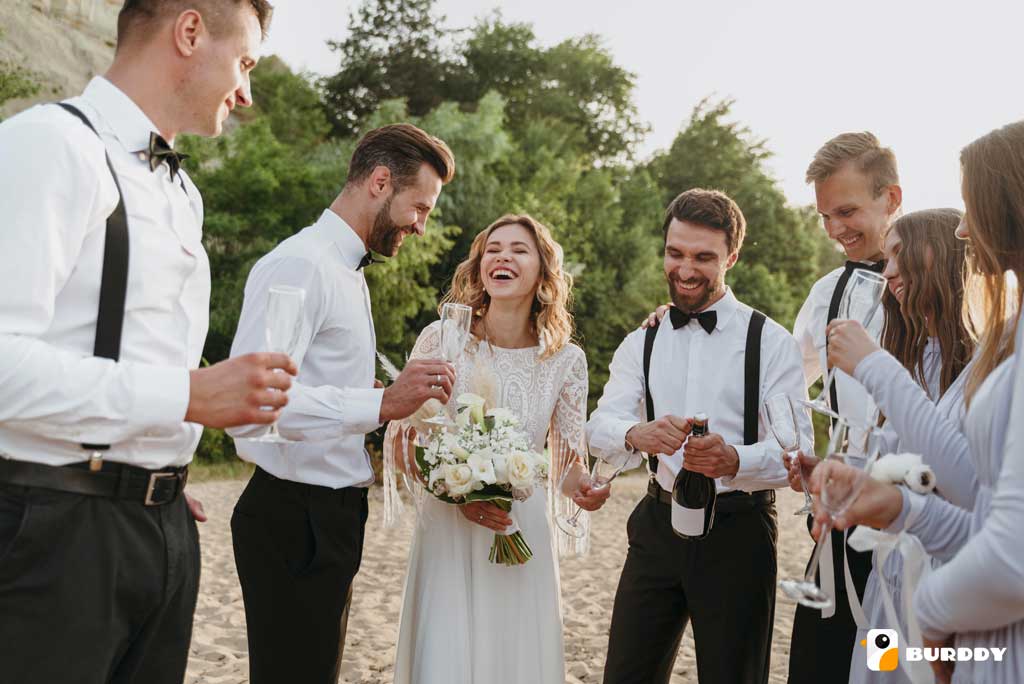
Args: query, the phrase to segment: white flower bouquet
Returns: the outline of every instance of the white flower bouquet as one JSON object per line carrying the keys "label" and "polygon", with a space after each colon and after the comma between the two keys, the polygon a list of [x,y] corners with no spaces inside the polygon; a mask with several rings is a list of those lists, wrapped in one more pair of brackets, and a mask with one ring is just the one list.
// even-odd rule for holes
{"label": "white flower bouquet", "polygon": [[[486,410],[486,400],[479,395],[466,393],[456,398],[458,409],[455,425],[448,430],[433,430],[426,445],[416,448],[416,461],[426,483],[426,489],[438,499],[455,505],[487,500],[510,513],[513,500],[523,501],[532,495],[535,486],[543,485],[548,475],[549,464],[545,456],[532,450],[513,412],[500,408]],[[511,566],[526,563],[534,555],[514,522],[505,532],[496,534],[489,555],[490,562]]]}

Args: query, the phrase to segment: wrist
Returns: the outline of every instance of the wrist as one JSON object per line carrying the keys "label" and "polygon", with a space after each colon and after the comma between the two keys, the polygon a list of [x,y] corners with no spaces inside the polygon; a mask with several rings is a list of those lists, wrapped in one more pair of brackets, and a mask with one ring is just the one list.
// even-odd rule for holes
{"label": "wrist", "polygon": [[740,461],[739,453],[735,447],[731,445],[727,445],[731,458],[731,462],[729,466],[729,472],[727,477],[735,478],[739,471]]}
{"label": "wrist", "polygon": [[634,454],[639,450],[631,440],[631,436],[640,424],[638,423],[629,428],[625,433],[623,441],[625,450],[630,454]]}

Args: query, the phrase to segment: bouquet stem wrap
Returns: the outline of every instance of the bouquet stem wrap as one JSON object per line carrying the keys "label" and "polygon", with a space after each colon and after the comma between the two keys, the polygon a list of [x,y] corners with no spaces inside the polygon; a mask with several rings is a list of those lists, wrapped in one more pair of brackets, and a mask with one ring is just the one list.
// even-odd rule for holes
{"label": "bouquet stem wrap", "polygon": [[[515,528],[510,534],[496,533],[490,551],[489,560],[494,563],[510,566],[524,564],[532,557],[533,553],[519,529],[514,519],[512,525],[506,530]],[[491,502],[506,512],[511,513],[512,501],[504,499],[496,499]]]}

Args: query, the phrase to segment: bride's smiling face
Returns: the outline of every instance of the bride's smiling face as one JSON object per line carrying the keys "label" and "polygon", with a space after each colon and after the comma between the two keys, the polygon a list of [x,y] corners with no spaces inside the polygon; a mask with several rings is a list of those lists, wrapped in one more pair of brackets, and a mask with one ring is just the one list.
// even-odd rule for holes
{"label": "bride's smiling face", "polygon": [[485,289],[492,300],[506,299],[513,300],[533,297],[537,287],[540,270],[540,255],[531,230],[517,223],[502,226],[495,229],[488,236],[480,266],[480,277]]}

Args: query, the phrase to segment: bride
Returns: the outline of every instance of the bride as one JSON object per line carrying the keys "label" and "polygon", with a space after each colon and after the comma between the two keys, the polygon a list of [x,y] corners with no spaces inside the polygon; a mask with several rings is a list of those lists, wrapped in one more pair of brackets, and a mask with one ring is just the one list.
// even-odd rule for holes
{"label": "bride", "polygon": [[[548,489],[538,488],[527,501],[513,503],[510,515],[488,501],[457,506],[443,503],[413,485],[418,512],[403,599],[394,676],[394,684],[563,682],[565,676],[557,555],[586,552],[588,539],[572,539],[550,524],[554,516],[578,507],[596,511],[608,497],[609,491],[593,492],[584,487],[569,500],[559,492],[577,489],[569,484],[582,470],[586,453],[584,428],[589,388],[585,352],[569,341],[573,331],[568,305],[572,279],[563,270],[561,249],[546,227],[527,215],[505,215],[482,232],[473,241],[468,258],[458,266],[446,301],[466,304],[474,308],[473,337],[456,366],[457,377],[453,397],[469,390],[471,378],[483,371],[492,379],[497,405],[515,412],[535,451],[543,452],[546,442],[552,456]],[[514,520],[535,555],[526,564],[509,567],[488,562],[495,531],[502,531]],[[385,484],[393,487],[395,461],[405,473],[415,429],[406,421],[392,422],[385,437]],[[438,356],[440,324],[435,322],[421,332],[411,358]],[[391,512],[402,504],[393,490],[385,493]]]}

